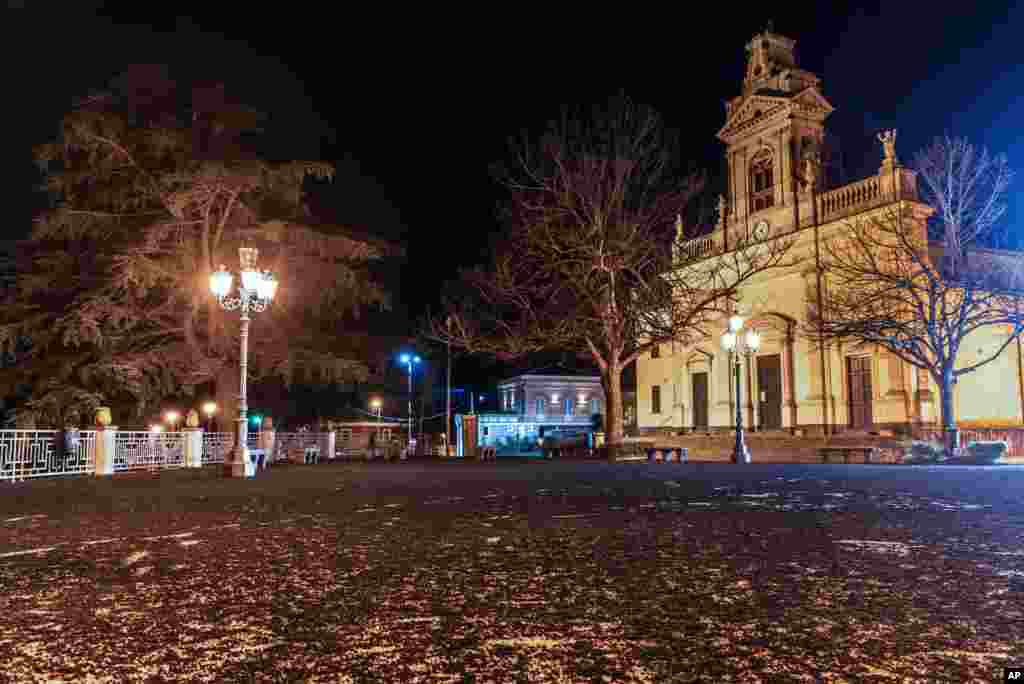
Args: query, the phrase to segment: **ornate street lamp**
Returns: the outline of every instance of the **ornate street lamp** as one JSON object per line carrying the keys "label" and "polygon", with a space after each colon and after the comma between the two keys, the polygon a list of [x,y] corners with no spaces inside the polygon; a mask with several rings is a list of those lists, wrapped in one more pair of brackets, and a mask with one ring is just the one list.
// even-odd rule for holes
{"label": "ornate street lamp", "polygon": [[249,457],[247,445],[248,422],[247,417],[247,395],[246,391],[249,317],[250,312],[258,313],[266,310],[276,294],[278,283],[270,271],[257,271],[258,249],[242,247],[239,251],[241,270],[241,283],[236,297],[229,297],[234,276],[222,265],[210,278],[210,288],[224,310],[239,310],[241,323],[240,332],[240,373],[239,414],[237,420],[237,440],[230,462],[225,464],[225,474],[238,477],[251,477],[255,475],[255,468]]}
{"label": "ornate street lamp", "polygon": [[741,355],[746,355],[748,359],[752,353],[756,353],[760,345],[760,335],[756,330],[752,329],[741,335],[744,319],[737,314],[729,318],[729,330],[722,335],[722,348],[730,353],[730,365],[734,365],[735,369],[736,399],[736,435],[732,459],[734,463],[742,463],[749,464],[752,458],[744,440],[742,420],[741,391]]}
{"label": "ornate street lamp", "polygon": [[217,410],[217,404],[211,401],[203,403],[202,409],[206,417],[206,429],[210,430],[212,426],[212,416]]}
{"label": "ornate street lamp", "polygon": [[399,361],[407,367],[408,375],[408,434],[407,453],[411,450],[412,444],[413,408],[413,364],[419,364],[421,360],[418,355],[402,354]]}

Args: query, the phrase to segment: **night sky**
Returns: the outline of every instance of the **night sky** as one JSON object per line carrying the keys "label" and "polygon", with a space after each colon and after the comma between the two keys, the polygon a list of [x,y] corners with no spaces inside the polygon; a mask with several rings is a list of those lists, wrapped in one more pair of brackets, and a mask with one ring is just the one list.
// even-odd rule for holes
{"label": "night sky", "polygon": [[[229,4],[231,13],[211,12],[212,2],[187,17],[161,12],[180,5],[124,4],[20,0],[8,2],[3,23],[10,34],[6,113],[16,118],[3,146],[7,239],[24,235],[41,201],[31,193],[37,178],[30,159],[30,146],[49,139],[72,98],[101,87],[130,63],[167,63],[179,76],[222,80],[237,98],[270,114],[273,145],[285,156],[322,158],[339,164],[338,178],[316,200],[328,218],[363,231],[406,242],[410,258],[397,297],[413,317],[435,304],[441,283],[459,268],[484,260],[500,194],[488,175],[488,165],[506,155],[508,138],[558,115],[560,105],[595,101],[620,90],[661,110],[669,126],[680,129],[684,155],[715,178],[722,172],[723,148],[713,136],[724,121],[723,101],[740,93],[746,42],[772,20],[775,31],[796,39],[800,65],[822,77],[824,92],[836,108],[828,123],[839,139],[850,180],[875,172],[882,156],[874,133],[884,128],[898,128],[897,154],[906,162],[933,137],[948,131],[1006,153],[1016,169],[1024,167],[1022,36],[1024,9],[997,2],[953,3],[786,3],[786,11],[744,10],[745,3],[702,3],[700,14],[661,15],[651,7],[620,5],[610,14],[589,3],[571,15],[514,5],[430,3],[414,10],[390,4],[379,12],[349,4],[278,3]],[[1024,216],[1019,199],[1023,177],[1014,189],[1010,220]]]}

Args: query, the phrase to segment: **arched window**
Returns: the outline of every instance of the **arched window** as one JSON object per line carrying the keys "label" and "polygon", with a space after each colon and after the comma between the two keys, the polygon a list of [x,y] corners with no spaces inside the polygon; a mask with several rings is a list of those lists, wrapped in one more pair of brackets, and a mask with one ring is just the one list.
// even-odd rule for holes
{"label": "arched window", "polygon": [[750,209],[751,213],[757,212],[770,207],[774,205],[773,159],[771,151],[766,149],[757,153],[753,158],[750,165]]}

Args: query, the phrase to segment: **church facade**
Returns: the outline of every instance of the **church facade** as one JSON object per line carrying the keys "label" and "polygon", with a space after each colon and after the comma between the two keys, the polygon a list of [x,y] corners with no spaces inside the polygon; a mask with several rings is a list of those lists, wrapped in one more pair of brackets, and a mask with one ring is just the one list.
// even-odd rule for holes
{"label": "church facade", "polygon": [[[823,432],[903,430],[939,423],[939,393],[929,375],[881,349],[847,348],[837,343],[823,351],[801,333],[813,291],[815,242],[828,240],[847,224],[898,210],[924,229],[932,210],[918,199],[916,175],[897,160],[894,130],[879,134],[883,157],[877,174],[840,187],[823,188],[820,166],[812,162],[823,147],[827,119],[833,108],[823,94],[820,78],[797,67],[794,40],[766,31],[747,44],[748,58],[742,94],[726,103],[726,120],[717,137],[726,145],[728,192],[720,201],[717,223],[711,233],[676,247],[687,258],[714,258],[741,239],[791,238],[802,261],[795,267],[759,275],[741,289],[741,306],[749,327],[757,328],[763,338],[759,350],[743,359],[741,405],[745,427],[815,435]],[[708,432],[731,429],[735,422],[735,379],[717,334],[693,347],[665,344],[637,360],[636,416],[638,432]],[[1024,361],[1019,340],[1009,345],[997,359],[960,379],[955,388],[954,407],[956,420],[1005,423],[1024,420]],[[977,354],[1006,342],[999,331],[976,332],[963,354],[962,365],[972,362]]]}

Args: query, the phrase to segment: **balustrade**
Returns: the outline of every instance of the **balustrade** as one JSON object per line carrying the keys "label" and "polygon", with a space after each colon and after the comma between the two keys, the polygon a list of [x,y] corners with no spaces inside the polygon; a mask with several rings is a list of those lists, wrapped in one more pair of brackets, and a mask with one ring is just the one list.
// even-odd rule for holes
{"label": "balustrade", "polygon": [[149,469],[184,466],[185,434],[180,432],[126,431],[122,430],[115,435],[113,466],[115,472],[136,469]]}
{"label": "balustrade", "polygon": [[209,464],[224,463],[227,455],[230,453],[234,445],[234,434],[222,432],[220,433],[204,433],[203,437],[202,458],[203,465]]}
{"label": "balustrade", "polygon": [[[95,467],[96,431],[81,431],[63,432],[55,430],[0,430],[0,480],[11,480],[60,475],[73,475],[91,473]],[[66,440],[63,448],[59,448],[58,440],[63,436]]]}

